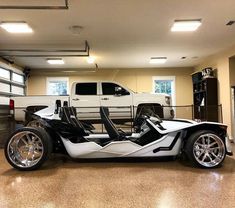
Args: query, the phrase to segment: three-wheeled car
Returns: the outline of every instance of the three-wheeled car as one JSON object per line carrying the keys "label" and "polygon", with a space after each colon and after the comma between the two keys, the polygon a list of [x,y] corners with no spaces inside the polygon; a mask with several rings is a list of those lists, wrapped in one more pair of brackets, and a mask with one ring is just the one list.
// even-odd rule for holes
{"label": "three-wheeled car", "polygon": [[136,132],[129,134],[117,128],[109,117],[109,110],[106,106],[100,108],[101,119],[107,133],[93,133],[93,129],[88,125],[77,118],[76,108],[72,107],[56,107],[52,106],[34,113],[34,116],[40,124],[36,127],[24,127],[17,130],[11,135],[6,144],[5,149],[5,155],[9,163],[15,168],[22,170],[31,170],[39,168],[48,158],[52,152],[63,153],[67,154],[73,158],[123,158],[177,156],[184,152],[194,166],[206,168],[212,168],[220,166],[223,162],[226,155],[232,154],[227,135],[227,126],[221,123],[203,122],[197,122],[189,120],[162,120],[156,117],[144,116],[141,117],[142,122]]}

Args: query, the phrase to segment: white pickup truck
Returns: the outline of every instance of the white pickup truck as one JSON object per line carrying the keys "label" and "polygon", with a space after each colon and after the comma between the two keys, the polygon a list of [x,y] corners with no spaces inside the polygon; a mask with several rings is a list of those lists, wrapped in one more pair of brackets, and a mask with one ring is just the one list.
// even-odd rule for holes
{"label": "white pickup truck", "polygon": [[56,100],[61,100],[63,106],[63,103],[76,107],[79,119],[92,121],[94,122],[100,120],[99,109],[100,106],[108,106],[110,109],[110,117],[117,122],[121,122],[134,118],[139,114],[146,113],[150,114],[154,113],[159,115],[160,117],[169,119],[174,117],[174,112],[171,106],[171,97],[166,94],[135,93],[129,89],[125,88],[119,84],[111,81],[102,81],[98,82],[76,82],[72,84],[70,96],[25,96],[13,97],[10,99],[14,100],[15,110],[15,120],[19,122],[29,122],[31,117],[26,115],[25,110],[33,112],[52,105],[55,105]]}

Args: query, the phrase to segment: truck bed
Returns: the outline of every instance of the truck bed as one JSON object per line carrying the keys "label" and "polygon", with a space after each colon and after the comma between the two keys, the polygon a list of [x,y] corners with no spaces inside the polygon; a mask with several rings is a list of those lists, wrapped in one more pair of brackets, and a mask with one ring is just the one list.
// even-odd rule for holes
{"label": "truck bed", "polygon": [[58,98],[60,101],[61,99],[62,105],[64,101],[67,101],[69,105],[70,96],[57,96],[51,95],[53,96],[47,95],[43,95],[41,96],[20,96],[10,98],[13,99],[15,104],[15,120],[18,121],[25,121],[25,111],[27,107],[32,106],[44,106],[49,107],[47,106],[55,105],[55,102]]}

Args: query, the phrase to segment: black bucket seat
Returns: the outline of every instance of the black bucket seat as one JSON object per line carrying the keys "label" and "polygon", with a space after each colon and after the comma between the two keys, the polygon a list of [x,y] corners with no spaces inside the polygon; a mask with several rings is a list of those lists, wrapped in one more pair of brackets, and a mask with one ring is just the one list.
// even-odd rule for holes
{"label": "black bucket seat", "polygon": [[102,122],[103,123],[108,134],[111,140],[112,139],[117,141],[120,140],[125,140],[126,138],[126,136],[124,132],[118,130],[115,126],[111,119],[109,117],[109,111],[108,107],[102,107],[101,105],[100,109],[100,113]]}

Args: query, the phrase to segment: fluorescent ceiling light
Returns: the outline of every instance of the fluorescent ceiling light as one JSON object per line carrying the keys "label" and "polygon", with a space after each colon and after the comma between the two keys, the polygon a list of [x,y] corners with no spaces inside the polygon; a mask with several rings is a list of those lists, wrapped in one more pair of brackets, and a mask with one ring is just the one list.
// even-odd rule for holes
{"label": "fluorescent ceiling light", "polygon": [[59,58],[55,59],[47,59],[47,61],[49,64],[56,65],[60,65],[64,64],[64,63],[63,59]]}
{"label": "fluorescent ceiling light", "polygon": [[152,64],[164,64],[167,60],[167,58],[165,57],[154,57],[150,59],[149,63]]}
{"label": "fluorescent ceiling light", "polygon": [[199,19],[197,20],[175,20],[175,21],[171,29],[172,32],[181,32],[194,31],[198,29],[198,28],[201,24],[201,20]]}
{"label": "fluorescent ceiling light", "polygon": [[1,22],[0,24],[0,28],[1,27],[5,30],[10,33],[32,33],[33,31],[31,27],[25,22]]}
{"label": "fluorescent ceiling light", "polygon": [[87,61],[89,64],[93,64],[95,62],[95,58],[91,56],[90,55],[87,59]]}

